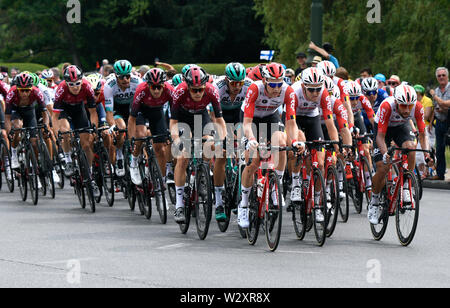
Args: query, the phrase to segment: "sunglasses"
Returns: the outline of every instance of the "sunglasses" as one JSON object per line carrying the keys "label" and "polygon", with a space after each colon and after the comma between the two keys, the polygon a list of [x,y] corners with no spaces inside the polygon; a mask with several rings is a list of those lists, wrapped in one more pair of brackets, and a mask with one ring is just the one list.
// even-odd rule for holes
{"label": "sunglasses", "polygon": [[377,94],[377,91],[369,91],[365,92],[367,94],[365,95],[372,96]]}
{"label": "sunglasses", "polygon": [[159,90],[163,89],[163,86],[161,85],[152,85],[149,87],[153,90]]}
{"label": "sunglasses", "polygon": [[283,83],[267,83],[270,88],[278,88],[282,87]]}
{"label": "sunglasses", "polygon": [[442,75],[437,75],[438,78],[444,77],[448,75],[445,74],[440,74]]}
{"label": "sunglasses", "polygon": [[387,85],[392,86],[398,86],[398,83],[392,82],[388,82]]}
{"label": "sunglasses", "polygon": [[82,81],[79,81],[75,82],[69,82],[66,84],[70,87],[77,87],[81,85],[82,83]]}
{"label": "sunglasses", "polygon": [[359,100],[359,97],[355,96],[357,97],[349,97],[351,101],[352,100]]}
{"label": "sunglasses", "polygon": [[18,91],[27,93],[30,92],[31,92],[31,88],[18,88]]}
{"label": "sunglasses", "polygon": [[318,93],[322,91],[322,87],[318,87],[320,88],[306,88],[308,92],[312,93],[316,92]]}
{"label": "sunglasses", "polygon": [[206,88],[190,88],[190,92],[195,93],[203,93],[205,89]]}
{"label": "sunglasses", "polygon": [[131,77],[131,75],[129,74],[125,75],[119,75],[121,76],[117,75],[116,75],[118,79],[122,80],[125,79],[130,79]]}
{"label": "sunglasses", "polygon": [[244,81],[231,81],[229,80],[230,85],[234,87],[239,87],[244,85]]}

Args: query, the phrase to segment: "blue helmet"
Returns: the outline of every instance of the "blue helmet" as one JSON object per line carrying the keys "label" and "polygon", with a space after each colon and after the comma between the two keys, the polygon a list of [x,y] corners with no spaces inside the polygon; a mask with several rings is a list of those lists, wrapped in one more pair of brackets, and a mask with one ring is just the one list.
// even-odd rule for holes
{"label": "blue helmet", "polygon": [[373,77],[379,81],[383,82],[384,83],[386,82],[386,78],[383,74],[379,73],[380,74],[377,74]]}

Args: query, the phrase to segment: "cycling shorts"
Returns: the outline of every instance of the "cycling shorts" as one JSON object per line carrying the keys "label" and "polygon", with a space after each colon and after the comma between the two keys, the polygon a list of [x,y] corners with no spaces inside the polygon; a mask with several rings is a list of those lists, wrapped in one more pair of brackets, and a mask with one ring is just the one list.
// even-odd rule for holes
{"label": "cycling shorts", "polygon": [[[168,133],[168,130],[163,108],[159,107],[153,108],[143,107],[136,118],[136,125],[143,125],[148,126],[152,135],[163,135]],[[153,143],[163,143],[168,140],[168,136],[167,135],[155,138]]]}
{"label": "cycling shorts", "polygon": [[[400,126],[388,127],[386,134],[385,141],[387,147],[389,148],[393,140],[398,147],[402,147],[403,143],[409,141],[415,141],[416,139],[415,135],[409,121]],[[376,141],[376,135],[378,132],[378,126],[376,122],[374,128],[375,132],[374,141],[374,147],[373,158],[375,163],[383,160],[383,156],[380,151],[378,145]]]}
{"label": "cycling shorts", "polygon": [[[253,123],[252,128],[254,136],[258,136],[259,142],[264,141],[268,139],[267,137],[272,137],[273,133],[284,130],[280,117],[279,113],[275,111],[275,113],[266,117],[260,118],[254,117],[252,123]],[[241,122],[244,123],[244,113],[245,112],[241,111]]]}
{"label": "cycling shorts", "polygon": [[62,111],[61,111],[59,116],[59,120],[65,119],[68,120],[71,125],[72,129],[79,129],[86,128],[90,127],[90,123],[87,112],[84,106],[84,104],[80,104],[74,105],[63,104]]}

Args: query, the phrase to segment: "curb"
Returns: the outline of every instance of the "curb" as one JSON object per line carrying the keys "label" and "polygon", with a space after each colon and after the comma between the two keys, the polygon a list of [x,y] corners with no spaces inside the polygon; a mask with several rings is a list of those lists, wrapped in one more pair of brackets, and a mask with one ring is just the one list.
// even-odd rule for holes
{"label": "curb", "polygon": [[422,184],[424,188],[441,189],[445,189],[450,190],[450,182],[448,181],[442,181],[438,180],[434,181],[427,180],[423,180],[423,184]]}

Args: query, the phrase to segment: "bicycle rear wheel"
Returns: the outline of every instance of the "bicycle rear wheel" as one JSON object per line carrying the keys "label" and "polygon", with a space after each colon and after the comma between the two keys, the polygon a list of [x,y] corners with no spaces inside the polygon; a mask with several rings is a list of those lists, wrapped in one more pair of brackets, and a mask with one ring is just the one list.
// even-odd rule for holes
{"label": "bicycle rear wheel", "polygon": [[327,213],[328,221],[326,233],[327,233],[327,237],[331,237],[334,232],[336,226],[338,214],[339,202],[339,198],[338,179],[336,170],[334,166],[330,166],[327,171],[326,188],[327,186]]}
{"label": "bicycle rear wheel", "polygon": [[219,229],[222,232],[226,232],[229,226],[231,215],[231,210],[234,205],[232,204],[235,199],[233,188],[234,188],[233,183],[233,173],[232,169],[226,167],[225,174],[226,172],[224,185],[225,189],[223,199],[224,212],[227,218],[223,221],[217,221]]}
{"label": "bicycle rear wheel", "polygon": [[416,176],[417,183],[419,191],[419,200],[422,200],[423,190],[423,183],[421,174],[417,164],[415,166],[414,173]]}
{"label": "bicycle rear wheel", "polygon": [[[324,179],[321,171],[315,168],[313,172],[314,182],[315,187],[312,188],[320,187],[320,194],[319,198],[313,197],[319,200],[319,202],[314,204],[312,216],[313,223],[315,236],[319,246],[323,246],[325,242],[326,238],[328,218],[327,204],[326,191]],[[323,221],[317,221],[317,215],[321,212],[324,218]]]}
{"label": "bicycle rear wheel", "polygon": [[167,211],[165,194],[164,183],[162,175],[157,161],[154,156],[150,165],[150,172],[153,184],[155,199],[156,207],[162,224],[167,224]]}
{"label": "bicycle rear wheel", "polygon": [[205,163],[200,163],[197,169],[195,187],[196,196],[195,201],[195,208],[197,231],[198,235],[201,240],[205,239],[208,233],[211,219],[212,215],[212,189],[211,178],[210,174],[209,169]]}
{"label": "bicycle rear wheel", "polygon": [[265,232],[267,243],[271,252],[275,251],[277,248],[280,240],[282,225],[282,198],[281,185],[279,182],[277,174],[273,170],[269,172],[268,181],[268,192],[267,190],[269,201],[267,206],[265,209],[264,221],[265,223]]}
{"label": "bicycle rear wheel", "polygon": [[[5,180],[7,184],[9,191],[12,192],[14,191],[14,173],[11,167],[11,157],[6,141],[2,138],[0,137],[1,141],[0,148],[1,146],[0,152],[2,164],[3,173],[5,174]],[[1,182],[1,177],[0,180]],[[0,186],[1,188],[1,183]]]}
{"label": "bicycle rear wheel", "polygon": [[41,162],[42,177],[45,183],[42,183],[42,186],[47,188],[51,198],[54,199],[55,197],[55,185],[53,177],[53,169],[54,167],[47,147],[45,143],[42,139],[41,142],[41,157],[44,159]]}
{"label": "bicycle rear wheel", "polygon": [[397,203],[396,214],[396,225],[397,233],[400,243],[404,246],[408,246],[412,241],[414,237],[416,230],[418,222],[419,214],[420,194],[420,190],[418,186],[417,179],[416,175],[410,171],[406,171],[403,176],[404,182],[407,186],[411,197],[411,203],[407,205],[404,201],[403,204]]}
{"label": "bicycle rear wheel", "polygon": [[340,198],[339,207],[339,211],[343,222],[347,222],[349,217],[349,208],[350,196],[348,192],[348,184],[345,172],[345,166],[341,159],[339,158],[336,165],[336,169],[338,177],[339,183],[339,192],[343,192],[345,194],[345,198],[341,200]]}

